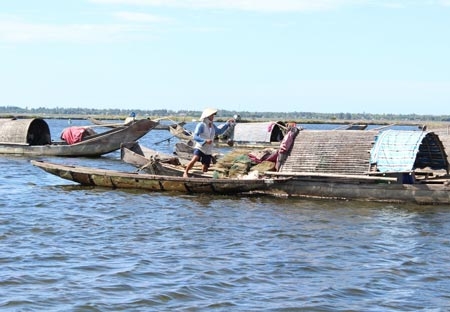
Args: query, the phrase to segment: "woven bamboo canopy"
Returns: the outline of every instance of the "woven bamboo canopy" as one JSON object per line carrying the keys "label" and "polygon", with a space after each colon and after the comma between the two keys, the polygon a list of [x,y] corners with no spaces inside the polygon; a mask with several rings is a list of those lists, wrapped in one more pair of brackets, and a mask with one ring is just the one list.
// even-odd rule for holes
{"label": "woven bamboo canopy", "polygon": [[274,142],[279,142],[283,139],[285,126],[285,122],[278,121],[276,122],[261,122],[241,123],[237,123],[234,130],[234,141],[239,142],[269,143]]}
{"label": "woven bamboo canopy", "polygon": [[[381,131],[341,130],[302,130],[296,137],[290,154],[280,172],[302,172],[331,173],[353,175],[362,175],[371,172],[379,172],[412,171],[419,168],[443,169],[448,171],[449,165],[444,147],[438,136],[434,132],[411,131],[390,130],[383,134],[384,139],[380,141]],[[394,161],[396,166],[389,169],[380,165]],[[377,158],[373,158],[375,146],[381,152]],[[407,136],[415,138],[406,141]]]}
{"label": "woven bamboo canopy", "polygon": [[51,137],[49,127],[47,123],[43,119],[38,118],[34,119],[0,119],[0,143],[7,144],[15,144],[38,145],[43,145],[51,143]]}

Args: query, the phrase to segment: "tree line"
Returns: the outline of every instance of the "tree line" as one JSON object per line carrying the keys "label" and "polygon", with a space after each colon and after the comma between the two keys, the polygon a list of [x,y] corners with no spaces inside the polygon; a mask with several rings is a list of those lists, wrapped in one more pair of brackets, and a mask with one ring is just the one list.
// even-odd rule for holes
{"label": "tree line", "polygon": [[[383,114],[361,113],[328,113],[306,112],[260,112],[240,111],[220,109],[218,117],[229,117],[239,115],[244,120],[272,120],[295,121],[310,121],[323,120],[339,122],[340,121],[364,121],[369,122],[374,121],[388,121],[421,122],[425,121],[444,122],[450,121],[450,115],[430,115],[408,114]],[[188,110],[180,110],[156,109],[152,110],[132,109],[107,109],[85,108],[62,108],[64,107],[48,108],[43,107],[35,108],[24,108],[12,106],[0,106],[0,114],[3,116],[39,116],[43,115],[52,116],[76,117],[77,116],[102,116],[102,118],[109,118],[114,119],[128,117],[132,111],[138,116],[145,117],[169,117],[179,119],[195,118],[201,115],[202,111]]]}

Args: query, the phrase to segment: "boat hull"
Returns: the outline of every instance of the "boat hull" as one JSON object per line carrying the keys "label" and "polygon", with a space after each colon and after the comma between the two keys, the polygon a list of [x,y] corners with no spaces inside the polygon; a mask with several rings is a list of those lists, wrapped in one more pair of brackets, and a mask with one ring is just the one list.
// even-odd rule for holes
{"label": "boat hull", "polygon": [[254,191],[264,191],[271,185],[275,183],[283,183],[287,179],[252,179],[248,180],[240,179],[222,179],[200,178],[189,178],[165,176],[124,172],[112,170],[100,169],[86,167],[70,166],[45,162],[41,161],[32,160],[31,163],[47,172],[67,180],[73,181],[85,186],[91,186],[106,187],[116,189],[140,189],[150,191],[160,191],[190,193],[229,194],[248,193]]}
{"label": "boat hull", "polygon": [[277,185],[269,191],[275,195],[304,198],[336,199],[362,201],[400,203],[409,203],[433,205],[450,204],[450,188],[449,181],[441,181],[438,183],[426,183],[402,184],[395,181],[395,179],[379,177],[339,177],[335,175],[327,177],[313,176],[308,176],[293,176],[290,180],[283,184]]}

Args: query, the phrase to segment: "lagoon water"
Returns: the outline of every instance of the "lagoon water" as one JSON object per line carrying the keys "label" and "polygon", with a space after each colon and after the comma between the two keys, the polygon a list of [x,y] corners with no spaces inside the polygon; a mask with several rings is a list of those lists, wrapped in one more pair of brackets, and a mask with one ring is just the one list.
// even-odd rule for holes
{"label": "lagoon water", "polygon": [[[450,311],[450,206],[423,206],[258,197],[179,195],[82,187],[49,174],[31,165],[26,157],[0,156],[0,311],[421,311]],[[130,170],[136,169],[120,162],[119,152],[114,152],[98,159],[76,158],[42,158],[57,162]],[[141,144],[167,152],[172,150],[174,141],[153,144],[171,135],[167,132],[154,130],[141,139]],[[67,124],[67,120],[47,120],[55,137]],[[72,125],[87,125],[86,121],[75,121]]]}

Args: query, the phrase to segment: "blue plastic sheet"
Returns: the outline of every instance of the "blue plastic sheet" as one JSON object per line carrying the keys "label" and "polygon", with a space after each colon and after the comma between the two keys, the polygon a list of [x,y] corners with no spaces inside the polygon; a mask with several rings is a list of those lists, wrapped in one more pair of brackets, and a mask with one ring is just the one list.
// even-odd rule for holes
{"label": "blue plastic sheet", "polygon": [[419,151],[420,145],[426,134],[426,132],[418,131],[402,131],[389,130],[381,132],[377,137],[370,154],[370,160],[371,164],[376,164],[377,168],[379,172],[405,172],[413,170],[417,154]]}

